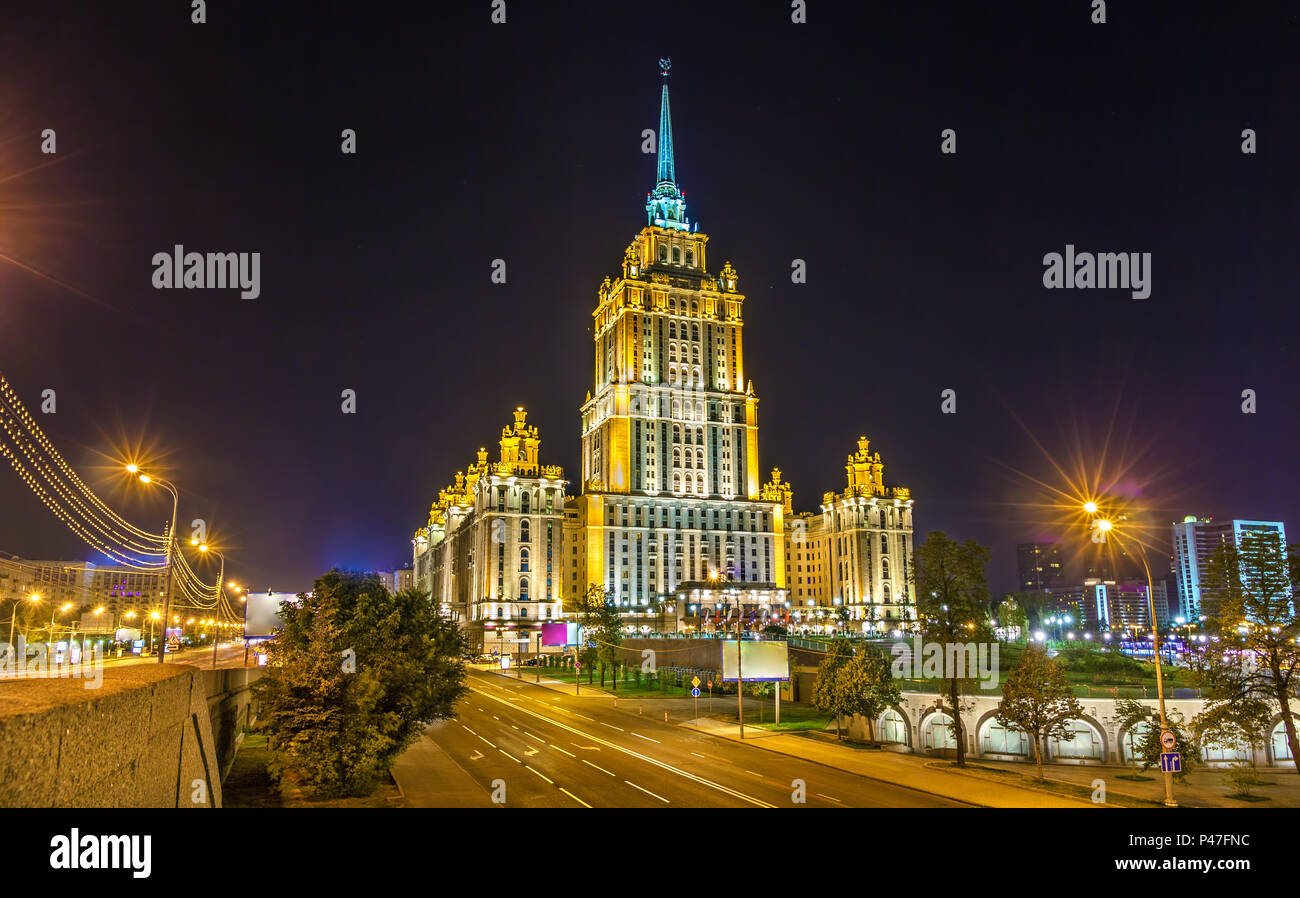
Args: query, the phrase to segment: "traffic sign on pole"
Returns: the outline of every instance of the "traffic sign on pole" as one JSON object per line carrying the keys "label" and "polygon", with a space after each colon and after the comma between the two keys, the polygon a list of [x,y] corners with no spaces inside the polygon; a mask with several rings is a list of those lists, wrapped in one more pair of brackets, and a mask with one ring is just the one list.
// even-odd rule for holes
{"label": "traffic sign on pole", "polygon": [[701,682],[699,676],[694,676],[691,681],[693,687],[698,688]]}
{"label": "traffic sign on pole", "polygon": [[1162,752],[1160,756],[1161,770],[1164,772],[1177,773],[1181,772],[1181,760],[1180,753],[1176,752]]}
{"label": "traffic sign on pole", "polygon": [[700,689],[696,686],[692,688],[692,696],[698,698],[700,694]]}
{"label": "traffic sign on pole", "polygon": [[1161,735],[1161,746],[1168,752],[1172,752],[1176,746],[1176,737],[1172,730],[1164,730]]}

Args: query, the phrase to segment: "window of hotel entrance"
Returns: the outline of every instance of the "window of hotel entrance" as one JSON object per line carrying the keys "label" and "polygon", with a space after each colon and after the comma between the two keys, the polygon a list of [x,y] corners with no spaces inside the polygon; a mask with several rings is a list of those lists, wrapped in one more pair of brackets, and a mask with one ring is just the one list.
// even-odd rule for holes
{"label": "window of hotel entrance", "polygon": [[1279,721],[1274,728],[1271,735],[1272,754],[1275,763],[1287,761],[1291,761],[1293,757],[1287,737],[1284,721]]}
{"label": "window of hotel entrance", "polygon": [[936,750],[951,749],[955,750],[956,742],[951,730],[953,722],[951,716],[941,712],[933,714],[927,718],[923,726],[922,747],[926,750]]}
{"label": "window of hotel entrance", "polygon": [[899,712],[891,708],[887,710],[882,714],[878,724],[881,742],[907,744],[907,726],[905,720]]}
{"label": "window of hotel entrance", "polygon": [[1049,739],[1048,744],[1049,757],[1053,758],[1103,761],[1104,751],[1102,737],[1093,726],[1079,719],[1069,722],[1075,737],[1071,740],[1061,740],[1054,737]]}

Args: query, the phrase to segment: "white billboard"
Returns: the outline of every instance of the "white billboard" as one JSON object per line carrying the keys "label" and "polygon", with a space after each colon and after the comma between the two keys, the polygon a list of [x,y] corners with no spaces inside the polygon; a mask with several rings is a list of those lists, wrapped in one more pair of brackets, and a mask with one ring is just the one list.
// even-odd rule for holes
{"label": "white billboard", "polygon": [[740,659],[737,658],[737,640],[721,640],[721,666],[723,682],[737,682],[737,660],[741,667],[741,678],[744,682],[789,681],[788,645],[785,641],[763,640],[740,640]]}
{"label": "white billboard", "polygon": [[246,606],[245,638],[262,638],[272,636],[275,630],[283,626],[281,615],[281,606],[286,602],[297,605],[299,601],[298,594],[273,592],[251,593],[247,594]]}

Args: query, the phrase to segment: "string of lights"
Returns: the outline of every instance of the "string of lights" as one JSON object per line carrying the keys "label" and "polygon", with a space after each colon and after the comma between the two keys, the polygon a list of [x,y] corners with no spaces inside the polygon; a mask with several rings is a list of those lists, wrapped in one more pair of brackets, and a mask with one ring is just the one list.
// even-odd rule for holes
{"label": "string of lights", "polygon": [[182,607],[213,611],[230,622],[239,619],[224,593],[220,580],[208,586],[190,565],[173,533],[151,533],[131,523],[111,509],[71,468],[32,417],[6,379],[0,373],[0,454],[43,504],[79,538],[118,565],[142,571],[162,571],[170,580]]}
{"label": "string of lights", "polygon": [[85,484],[52,444],[22,403],[1,372],[0,375],[0,398],[24,425],[31,436],[64,475],[86,498],[96,508],[117,526],[153,545],[163,542],[163,538],[140,528],[118,515]]}
{"label": "string of lights", "polygon": [[[166,566],[165,549],[168,535],[150,534],[131,524],[109,509],[74,475],[76,486],[71,486],[59,473],[59,469],[71,471],[32,419],[6,381],[0,376],[0,454],[7,459],[18,475],[55,516],[86,542],[116,562],[138,568],[160,568]],[[91,497],[89,505],[82,495]]]}
{"label": "string of lights", "polygon": [[149,535],[144,541],[135,538],[132,532],[140,530],[113,513],[109,513],[107,517],[86,504],[50,464],[48,460],[37,452],[37,444],[16,426],[18,419],[13,409],[6,404],[5,432],[33,470],[58,497],[67,512],[80,514],[83,524],[98,530],[106,536],[124,545],[133,551],[148,554],[156,554],[164,540],[162,536]]}

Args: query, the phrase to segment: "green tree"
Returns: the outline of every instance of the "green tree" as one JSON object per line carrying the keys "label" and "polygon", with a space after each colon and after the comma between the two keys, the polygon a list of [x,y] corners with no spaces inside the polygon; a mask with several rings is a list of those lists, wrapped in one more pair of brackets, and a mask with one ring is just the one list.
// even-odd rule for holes
{"label": "green tree", "polygon": [[890,665],[881,654],[864,643],[854,654],[847,640],[835,640],[819,668],[813,692],[812,702],[818,709],[836,715],[837,739],[842,739],[841,718],[861,715],[867,720],[869,739],[875,741],[875,720],[887,708],[901,702],[901,689],[898,681],[892,674]]}
{"label": "green tree", "polygon": [[333,570],[316,580],[311,593],[300,595],[298,604],[283,606],[283,626],[268,646],[269,661],[266,674],[254,687],[261,704],[261,724],[273,753],[270,769],[276,779],[291,774],[322,796],[367,794],[400,754],[418,738],[427,722],[453,716],[455,703],[465,691],[465,669],[459,659],[464,649],[460,627],[440,615],[428,594],[412,588],[391,595],[376,575]]}
{"label": "green tree", "polygon": [[1227,541],[1218,548],[1208,564],[1203,588],[1205,597],[1202,610],[1207,617],[1206,629],[1211,638],[1192,654],[1192,666],[1212,701],[1230,703],[1256,703],[1262,701],[1280,710],[1294,764],[1300,773],[1300,742],[1290,704],[1300,697],[1300,643],[1300,626],[1291,585],[1300,581],[1300,558],[1290,552],[1279,534],[1247,531],[1238,542]]}
{"label": "green tree", "polygon": [[[1117,699],[1116,706],[1117,723],[1131,741],[1135,764],[1143,771],[1160,766],[1160,754],[1165,751],[1161,742],[1161,729],[1158,716],[1155,710],[1132,699]],[[1181,757],[1181,772],[1174,774],[1175,781],[1185,782],[1187,775],[1200,765],[1200,744],[1193,731],[1187,727],[1181,714],[1175,710],[1170,710],[1166,717],[1167,726],[1174,733],[1178,750]],[[1132,737],[1132,733],[1139,724],[1146,724],[1140,736]]]}
{"label": "green tree", "polygon": [[1033,740],[1038,779],[1043,780],[1043,761],[1049,737],[1070,741],[1074,738],[1071,722],[1083,715],[1083,708],[1070,689],[1064,669],[1059,663],[1048,657],[1045,648],[1031,644],[1024,651],[1018,664],[1010,671],[1002,688],[1003,697],[995,717],[1005,727],[1025,733]]}
{"label": "green tree", "polygon": [[1027,613],[1023,607],[1014,597],[1008,594],[998,605],[995,616],[1000,627],[1005,628],[1009,632],[1013,629],[1019,629],[1019,639],[1023,641],[1028,623]]}
{"label": "green tree", "polygon": [[1202,747],[1217,746],[1236,751],[1245,751],[1251,759],[1247,766],[1253,766],[1256,748],[1264,741],[1272,711],[1270,703],[1257,697],[1249,696],[1231,701],[1212,699],[1208,701],[1205,709],[1193,720],[1193,728],[1199,733]]}
{"label": "green tree", "polygon": [[583,631],[583,640],[593,644],[583,661],[591,666],[598,662],[601,667],[601,686],[605,684],[606,666],[610,666],[613,677],[613,690],[617,692],[619,647],[623,641],[623,624],[614,599],[613,592],[593,582],[578,600],[578,611]]}
{"label": "green tree", "polygon": [[837,740],[842,740],[841,729],[841,715],[846,712],[841,707],[838,673],[853,659],[852,648],[846,640],[831,640],[826,656],[819,666],[814,685],[811,698],[813,704],[818,710],[835,715],[837,731]]}
{"label": "green tree", "polygon": [[[981,644],[988,645],[993,641],[987,615],[989,592],[985,571],[989,555],[988,548],[970,540],[960,544],[940,531],[931,531],[915,550],[915,562],[909,576],[914,577],[918,614],[918,625],[926,640],[944,645]],[[965,766],[966,748],[960,696],[962,691],[974,686],[974,671],[945,669],[940,681],[950,707],[951,730],[955,740],[958,766]]]}
{"label": "green tree", "polygon": [[890,664],[878,650],[864,643],[846,669],[844,680],[846,687],[855,693],[853,700],[853,713],[861,714],[867,720],[869,740],[876,741],[875,725],[878,718],[885,710],[900,703],[902,699],[900,681],[893,674]]}

